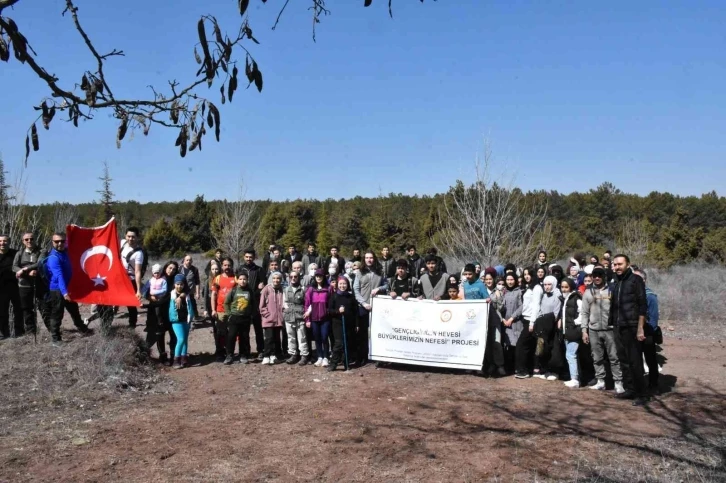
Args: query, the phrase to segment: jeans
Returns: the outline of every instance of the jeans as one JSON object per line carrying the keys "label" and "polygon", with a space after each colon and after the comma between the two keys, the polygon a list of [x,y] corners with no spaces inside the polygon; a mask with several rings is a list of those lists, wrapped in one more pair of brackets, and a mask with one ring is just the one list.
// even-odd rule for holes
{"label": "jeans", "polygon": [[318,358],[327,358],[330,348],[328,338],[331,326],[331,321],[312,321],[312,328],[316,346],[316,350]]}
{"label": "jeans", "polygon": [[566,341],[566,358],[568,363],[570,374],[571,380],[579,381],[578,362],[577,354],[579,346],[579,342],[572,342]]}
{"label": "jeans", "polygon": [[89,331],[84,324],[79,312],[78,304],[74,302],[66,301],[58,290],[50,290],[46,296],[46,303],[49,320],[51,336],[53,341],[61,341],[61,324],[65,310],[70,315],[75,326],[82,332]]}
{"label": "jeans", "polygon": [[227,323],[227,327],[226,350],[227,356],[233,356],[237,337],[239,337],[239,357],[250,358],[250,334],[251,318],[239,316],[230,316]]}
{"label": "jeans", "polygon": [[177,339],[176,346],[174,350],[174,357],[187,356],[188,342],[190,323],[186,322],[172,322],[172,327]]}

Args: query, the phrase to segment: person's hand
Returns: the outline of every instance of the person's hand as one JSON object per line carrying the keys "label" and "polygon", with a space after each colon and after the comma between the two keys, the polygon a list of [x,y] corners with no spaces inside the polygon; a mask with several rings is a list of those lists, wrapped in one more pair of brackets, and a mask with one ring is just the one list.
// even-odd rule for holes
{"label": "person's hand", "polygon": [[343,306],[342,305],[339,309],[339,313],[343,314],[345,311],[345,307]]}
{"label": "person's hand", "polygon": [[534,325],[532,324],[530,324],[529,328],[529,332],[532,333],[534,329]]}
{"label": "person's hand", "polygon": [[557,329],[561,329],[562,321],[560,320],[562,319],[558,320],[557,325]]}
{"label": "person's hand", "polygon": [[366,303],[367,304],[363,304],[363,307],[368,311],[372,310],[371,309],[371,305]]}
{"label": "person's hand", "polygon": [[486,301],[484,302],[491,303],[491,298],[488,298],[484,300]]}
{"label": "person's hand", "polygon": [[21,278],[24,272],[24,269],[21,269],[16,272],[16,278]]}
{"label": "person's hand", "polygon": [[32,270],[27,274],[31,277],[35,277],[37,274],[37,270]]}
{"label": "person's hand", "polygon": [[262,290],[264,287],[264,283],[259,283],[258,285],[258,289]]}
{"label": "person's hand", "polygon": [[141,291],[137,291],[136,294],[136,298],[140,300],[142,297],[141,293],[139,292]]}
{"label": "person's hand", "polygon": [[306,328],[310,328],[311,326],[311,322],[308,320],[306,320],[305,324]]}
{"label": "person's hand", "polygon": [[283,309],[286,310],[290,309],[289,308],[289,306],[287,302],[286,301],[283,305]]}
{"label": "person's hand", "polygon": [[204,310],[203,313],[203,315],[205,318],[209,316],[209,312],[206,310]]}
{"label": "person's hand", "polygon": [[582,335],[582,339],[585,344],[589,344],[590,340],[589,341],[589,336],[587,332],[583,332]]}
{"label": "person's hand", "polygon": [[403,300],[407,300],[410,296],[410,293],[404,292],[401,297]]}
{"label": "person's hand", "polygon": [[442,299],[438,296],[435,296],[433,300],[435,301],[439,301]]}
{"label": "person's hand", "polygon": [[418,300],[423,300],[424,299],[423,295],[422,295],[418,297]]}
{"label": "person's hand", "polygon": [[371,294],[372,296],[376,296],[379,290],[380,289],[376,288],[372,290]]}
{"label": "person's hand", "polygon": [[179,309],[182,307],[182,303],[183,297],[177,297],[175,301],[176,308]]}
{"label": "person's hand", "polygon": [[70,294],[66,294],[62,297],[67,301],[70,302],[71,300],[70,296],[68,295]]}
{"label": "person's hand", "polygon": [[646,337],[644,333],[644,329],[641,327],[639,327],[637,331],[637,340],[642,342],[643,341],[647,338]]}
{"label": "person's hand", "polygon": [[213,318],[217,318],[218,313],[217,312],[216,310],[213,310],[211,315]]}
{"label": "person's hand", "polygon": [[513,322],[513,319],[510,318],[510,319],[505,320],[504,323],[506,327],[511,327]]}
{"label": "person's hand", "polygon": [[[396,299],[397,295],[395,292],[391,292],[390,296],[392,300],[393,299]],[[402,297],[403,299],[403,294]],[[405,301],[405,298],[404,299]]]}

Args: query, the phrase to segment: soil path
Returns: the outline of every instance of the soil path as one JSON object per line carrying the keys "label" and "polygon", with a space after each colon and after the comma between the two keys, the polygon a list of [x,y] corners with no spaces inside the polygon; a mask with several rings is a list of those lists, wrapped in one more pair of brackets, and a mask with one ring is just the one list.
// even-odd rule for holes
{"label": "soil path", "polygon": [[[719,341],[667,340],[663,350],[668,359],[662,380],[671,390],[641,409],[590,389],[570,390],[561,383],[538,380],[485,379],[458,372],[402,366],[377,369],[372,365],[348,372],[327,373],[323,368],[256,364],[225,366],[197,356],[197,366],[182,370],[161,369],[173,379],[176,390],[170,393],[144,395],[127,402],[111,401],[93,420],[67,422],[89,442],[78,446],[38,432],[26,441],[26,452],[1,443],[0,481],[320,481],[522,481],[609,477],[611,481],[629,481],[642,467],[665,482],[676,469],[707,474],[708,454],[692,449],[705,447],[725,433],[726,409],[725,347]],[[193,331],[190,346],[193,352],[212,348],[209,328]]]}

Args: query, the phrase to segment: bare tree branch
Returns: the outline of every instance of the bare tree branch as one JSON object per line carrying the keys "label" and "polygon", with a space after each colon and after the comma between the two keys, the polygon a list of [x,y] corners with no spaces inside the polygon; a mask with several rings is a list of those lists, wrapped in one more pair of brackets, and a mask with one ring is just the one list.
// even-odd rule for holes
{"label": "bare tree branch", "polygon": [[218,248],[222,249],[227,255],[239,261],[245,249],[254,246],[259,232],[259,223],[256,223],[257,209],[256,203],[246,199],[246,189],[244,183],[240,182],[237,200],[231,201],[223,200],[219,206],[213,225],[214,238]]}
{"label": "bare tree branch", "polygon": [[475,169],[476,176],[472,185],[466,187],[460,180],[445,197],[444,207],[439,212],[440,223],[443,228],[440,234],[442,251],[453,258],[460,264],[469,263],[476,260],[486,265],[509,262],[521,265],[533,260],[542,238],[542,232],[546,227],[546,206],[528,205],[520,190],[514,187],[512,179],[507,186],[500,185],[489,176],[492,158],[490,143],[486,141],[483,159],[477,158]]}
{"label": "bare tree branch", "polygon": [[647,263],[647,259],[650,243],[650,237],[648,231],[647,222],[643,219],[638,219],[628,218],[621,225],[617,238],[617,252],[627,254],[633,263],[644,267]]}

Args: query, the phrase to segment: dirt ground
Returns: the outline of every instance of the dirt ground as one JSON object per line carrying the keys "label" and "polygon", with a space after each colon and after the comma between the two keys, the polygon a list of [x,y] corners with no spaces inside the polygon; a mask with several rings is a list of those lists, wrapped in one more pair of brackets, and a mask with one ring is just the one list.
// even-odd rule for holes
{"label": "dirt ground", "polygon": [[[376,481],[726,481],[723,467],[726,454],[726,347],[719,341],[667,339],[663,347],[667,358],[661,383],[667,391],[642,409],[590,389],[569,390],[561,383],[540,380],[486,379],[461,372],[403,366],[378,369],[373,365],[347,372],[327,373],[323,368],[256,364],[224,366],[203,355],[193,358],[194,366],[180,371],[158,366],[167,377],[170,390],[123,393],[61,417],[35,418],[33,431],[6,431],[0,439],[0,481]],[[210,328],[192,331],[189,348],[193,354],[213,350]],[[143,314],[137,331],[143,332]]]}

